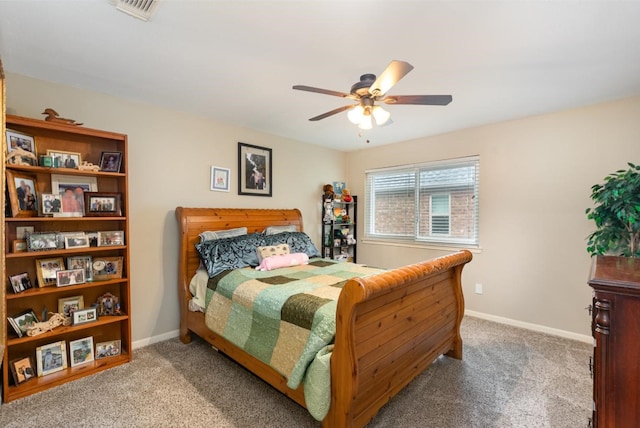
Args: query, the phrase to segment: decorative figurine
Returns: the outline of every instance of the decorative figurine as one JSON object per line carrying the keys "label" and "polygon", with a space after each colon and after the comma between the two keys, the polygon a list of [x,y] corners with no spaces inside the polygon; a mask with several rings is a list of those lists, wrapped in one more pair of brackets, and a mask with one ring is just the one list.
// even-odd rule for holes
{"label": "decorative figurine", "polygon": [[[19,165],[37,165],[37,160],[36,156],[32,153],[28,151],[21,148],[15,148],[8,154],[6,160],[8,164]],[[24,158],[31,159],[33,160],[32,164],[26,161],[25,162]]]}
{"label": "decorative figurine", "polygon": [[342,201],[348,203],[353,201],[353,199],[350,193],[350,190],[346,188],[345,187],[342,191]]}
{"label": "decorative figurine", "polygon": [[49,321],[38,322],[32,324],[26,328],[26,332],[27,336],[35,336],[46,332],[51,331],[56,327],[63,325],[67,326],[71,324],[71,318],[66,316],[61,313],[49,313],[50,317]]}
{"label": "decorative figurine", "polygon": [[78,126],[82,125],[84,123],[79,123],[72,119],[68,119],[59,117],[59,115],[54,109],[50,108],[46,108],[42,114],[47,115],[44,120],[47,121],[65,124],[69,125]]}
{"label": "decorative figurine", "polygon": [[78,166],[78,169],[81,170],[94,171],[98,171],[100,170],[100,166],[99,165],[95,165],[92,163],[85,161],[83,161],[81,165]]}

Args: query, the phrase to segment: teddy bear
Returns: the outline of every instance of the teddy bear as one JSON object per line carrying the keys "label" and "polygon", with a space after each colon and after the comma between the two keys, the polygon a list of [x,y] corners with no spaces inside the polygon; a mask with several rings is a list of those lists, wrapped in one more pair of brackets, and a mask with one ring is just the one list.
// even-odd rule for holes
{"label": "teddy bear", "polygon": [[353,199],[350,193],[349,189],[346,188],[342,190],[342,201],[348,203],[353,201]]}
{"label": "teddy bear", "polygon": [[323,192],[324,192],[323,196],[323,200],[325,201],[329,199],[333,200],[335,195],[334,189],[332,185],[330,184],[325,184],[323,187]]}

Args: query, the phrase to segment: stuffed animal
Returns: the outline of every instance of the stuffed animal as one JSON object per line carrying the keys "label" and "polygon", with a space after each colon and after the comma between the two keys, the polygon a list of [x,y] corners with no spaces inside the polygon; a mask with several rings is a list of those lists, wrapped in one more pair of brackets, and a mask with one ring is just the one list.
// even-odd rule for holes
{"label": "stuffed animal", "polygon": [[348,203],[353,201],[353,199],[350,193],[349,189],[346,189],[346,188],[342,190],[342,201]]}
{"label": "stuffed animal", "polygon": [[332,185],[330,184],[325,184],[323,187],[323,193],[324,191],[323,199],[325,202],[328,198],[329,199],[333,200],[335,195],[334,189]]}

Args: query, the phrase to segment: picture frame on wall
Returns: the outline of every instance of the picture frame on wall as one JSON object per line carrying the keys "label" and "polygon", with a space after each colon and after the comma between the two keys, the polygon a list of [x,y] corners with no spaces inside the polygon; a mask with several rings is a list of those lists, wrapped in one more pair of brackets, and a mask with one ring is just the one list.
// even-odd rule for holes
{"label": "picture frame on wall", "polygon": [[122,152],[102,152],[99,165],[101,171],[108,172],[120,172],[121,165],[122,159]]}
{"label": "picture frame on wall", "polygon": [[230,188],[230,169],[215,166],[211,166],[211,173],[210,190],[214,191],[218,191],[229,192]]}
{"label": "picture frame on wall", "polygon": [[85,215],[90,217],[103,216],[103,217],[110,216],[115,216],[117,217],[122,216],[121,200],[122,198],[120,193],[110,192],[84,192],[84,197]]}
{"label": "picture frame on wall", "polygon": [[11,209],[11,215],[14,217],[33,217],[38,215],[38,203],[37,180],[35,176],[21,172],[14,171],[7,169],[6,172],[7,185],[9,196],[9,201]]}
{"label": "picture frame on wall", "polygon": [[242,195],[265,196],[272,197],[272,150],[268,148],[238,142],[238,194]]}

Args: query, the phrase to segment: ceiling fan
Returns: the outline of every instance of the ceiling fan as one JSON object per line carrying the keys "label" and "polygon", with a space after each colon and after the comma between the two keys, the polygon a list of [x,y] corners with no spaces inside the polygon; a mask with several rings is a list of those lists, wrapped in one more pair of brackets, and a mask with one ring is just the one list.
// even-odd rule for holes
{"label": "ceiling fan", "polygon": [[378,78],[373,74],[362,74],[359,82],[353,84],[349,93],[330,90],[301,85],[294,85],[293,89],[341,97],[357,101],[357,103],[340,107],[309,119],[311,121],[317,121],[331,116],[341,112],[349,110],[348,117],[351,122],[358,125],[362,129],[372,129],[372,116],[378,126],[382,125],[390,119],[390,113],[375,104],[376,102],[390,104],[435,105],[445,106],[452,101],[452,95],[398,95],[390,96],[386,94],[394,85],[413,69],[412,65],[407,62],[394,60],[387,67]]}

